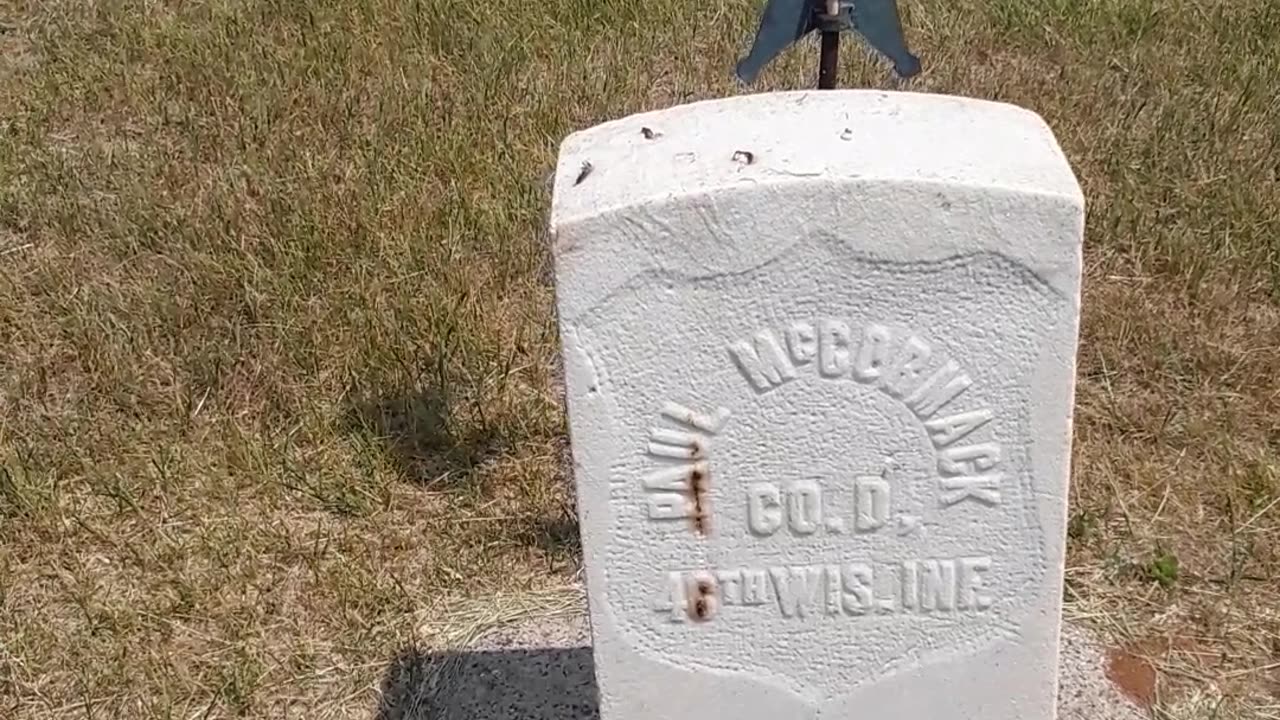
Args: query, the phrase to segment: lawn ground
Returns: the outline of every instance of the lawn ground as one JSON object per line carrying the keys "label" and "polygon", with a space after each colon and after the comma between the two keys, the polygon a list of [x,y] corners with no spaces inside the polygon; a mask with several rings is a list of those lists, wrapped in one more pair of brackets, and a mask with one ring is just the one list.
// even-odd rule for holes
{"label": "lawn ground", "polygon": [[[390,664],[408,650],[446,645],[505,615],[561,607],[578,563],[571,494],[564,475],[564,420],[555,380],[557,349],[544,229],[556,145],[567,132],[626,113],[745,91],[729,75],[754,30],[756,7],[745,0],[560,0],[488,6],[449,0],[0,0],[0,716],[16,718],[370,718]],[[903,0],[908,35],[927,69],[908,86],[856,50],[844,53],[846,84],[960,94],[1015,102],[1041,113],[1057,132],[1090,201],[1066,613],[1106,635],[1124,664],[1158,669],[1154,713],[1161,718],[1280,718],[1280,4],[1263,0]],[[811,87],[816,53],[808,46],[769,70],[759,89]]]}

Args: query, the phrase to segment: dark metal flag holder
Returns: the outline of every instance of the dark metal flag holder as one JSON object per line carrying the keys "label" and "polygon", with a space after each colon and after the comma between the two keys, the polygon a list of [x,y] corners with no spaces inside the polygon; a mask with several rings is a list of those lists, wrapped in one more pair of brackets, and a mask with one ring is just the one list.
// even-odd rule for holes
{"label": "dark metal flag holder", "polygon": [[817,15],[818,26],[821,36],[818,82],[818,89],[832,89],[837,88],[840,39],[840,34],[843,29],[840,18],[839,0],[815,0],[826,4],[820,8],[815,5],[814,12],[822,14]]}
{"label": "dark metal flag holder", "polygon": [[893,62],[895,72],[902,78],[912,77],[921,71],[919,59],[909,51],[904,39],[896,0],[767,0],[751,51],[737,65],[736,74],[743,83],[753,83],[763,68],[785,49],[813,31],[820,33],[821,45],[819,62],[818,85],[820,89],[837,88],[840,39],[841,32],[847,28],[856,32],[875,50]]}

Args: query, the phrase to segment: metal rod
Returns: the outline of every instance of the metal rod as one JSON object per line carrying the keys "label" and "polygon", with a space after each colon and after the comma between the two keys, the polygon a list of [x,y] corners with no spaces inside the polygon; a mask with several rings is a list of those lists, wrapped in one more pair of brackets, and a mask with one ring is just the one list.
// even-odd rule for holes
{"label": "metal rod", "polygon": [[821,41],[818,89],[834,89],[837,85],[839,55],[840,33],[838,28],[835,24],[835,19],[839,13],[839,0],[815,0],[815,11],[821,18],[825,10],[825,17],[832,22],[821,22],[820,26],[826,28],[821,33]]}
{"label": "metal rod", "polygon": [[824,31],[821,35],[821,50],[818,83],[818,89],[834,89],[837,84],[837,76],[840,36],[838,32]]}

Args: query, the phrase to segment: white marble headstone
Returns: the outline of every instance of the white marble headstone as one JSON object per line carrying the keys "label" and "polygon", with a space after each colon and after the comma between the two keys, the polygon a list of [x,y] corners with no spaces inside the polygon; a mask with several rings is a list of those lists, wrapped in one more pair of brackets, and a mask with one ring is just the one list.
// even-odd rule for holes
{"label": "white marble headstone", "polygon": [[603,720],[1049,719],[1054,714],[1084,212],[1082,193],[1049,127],[1034,113],[1008,105],[947,96],[865,91],[820,91],[755,95],[692,104],[603,124],[565,139],[556,176],[552,225],[572,446]]}

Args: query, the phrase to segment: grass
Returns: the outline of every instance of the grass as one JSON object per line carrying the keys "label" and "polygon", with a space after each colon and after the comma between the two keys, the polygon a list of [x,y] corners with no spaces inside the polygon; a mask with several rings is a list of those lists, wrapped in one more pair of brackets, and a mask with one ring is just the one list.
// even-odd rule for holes
{"label": "grass", "polygon": [[[451,616],[552,598],[574,578],[577,554],[556,373],[557,349],[543,225],[556,146],[566,132],[630,112],[743,91],[727,75],[752,33],[756,8],[747,0],[704,3],[559,0],[489,7],[452,0],[0,0],[0,585],[0,716],[32,720],[58,717],[369,717],[377,709],[381,675],[403,649],[453,639]],[[1056,130],[1089,196],[1087,269],[1068,576],[1068,613],[1153,662],[1162,673],[1156,715],[1174,719],[1280,717],[1280,261],[1280,6],[1261,0],[907,0],[902,10],[927,72],[910,88],[1014,101],[1042,113]],[[813,51],[794,52],[769,71],[760,90],[811,86]],[[881,65],[848,51],[841,72],[849,85],[898,87]]]}

